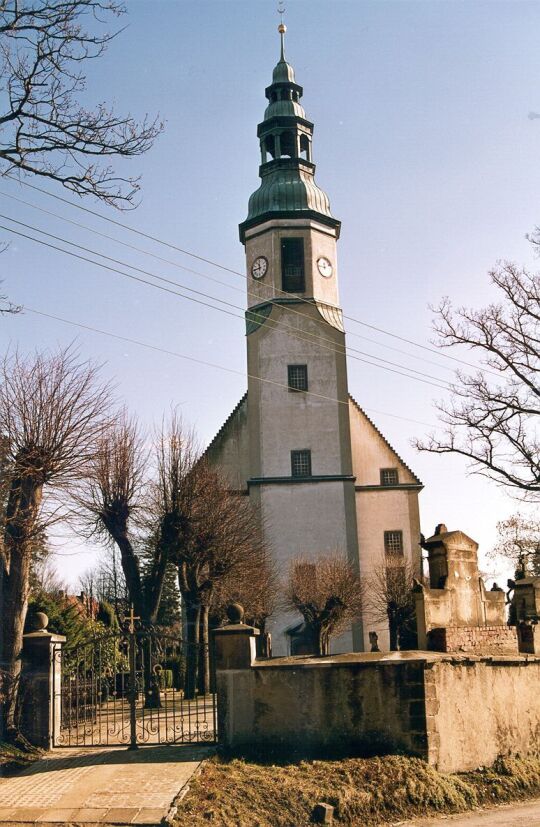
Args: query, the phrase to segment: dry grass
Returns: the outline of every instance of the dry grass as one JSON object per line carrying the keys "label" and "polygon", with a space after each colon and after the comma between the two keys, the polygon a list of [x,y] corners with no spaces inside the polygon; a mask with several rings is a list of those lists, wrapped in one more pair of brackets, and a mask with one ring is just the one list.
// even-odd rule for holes
{"label": "dry grass", "polygon": [[334,823],[359,827],[383,824],[418,815],[459,812],[488,803],[500,802],[537,794],[540,790],[540,759],[500,759],[492,769],[460,775],[447,775],[439,773],[418,759],[399,756],[386,756],[366,759],[347,759],[339,761],[308,761],[295,764],[267,765],[236,760],[212,759],[205,764],[200,775],[193,780],[189,791],[178,811],[175,827],[199,827],[210,824],[222,827],[308,827],[313,807],[317,802],[327,802],[335,807]]}

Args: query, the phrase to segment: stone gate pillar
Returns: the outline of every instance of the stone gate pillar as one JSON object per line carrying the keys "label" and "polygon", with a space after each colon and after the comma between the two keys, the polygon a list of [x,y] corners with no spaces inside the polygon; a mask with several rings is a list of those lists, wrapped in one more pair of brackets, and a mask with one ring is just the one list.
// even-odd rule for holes
{"label": "stone gate pillar", "polygon": [[61,649],[66,640],[65,636],[53,634],[47,631],[48,617],[43,613],[37,613],[34,626],[35,630],[23,636],[23,647],[21,731],[31,744],[50,750],[58,739],[60,727],[61,701]]}
{"label": "stone gate pillar", "polygon": [[256,659],[256,640],[260,630],[243,623],[244,609],[238,604],[234,604],[227,609],[229,624],[213,631],[216,675],[218,732],[219,743],[228,749],[235,746],[237,732],[244,729],[245,720],[251,720],[252,711],[250,707],[251,690],[249,685],[252,678],[251,667]]}

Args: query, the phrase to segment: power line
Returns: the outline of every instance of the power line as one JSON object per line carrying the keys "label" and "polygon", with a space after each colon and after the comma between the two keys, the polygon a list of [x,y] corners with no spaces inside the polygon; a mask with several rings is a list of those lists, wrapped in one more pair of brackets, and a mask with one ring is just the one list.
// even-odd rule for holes
{"label": "power line", "polygon": [[[23,310],[32,314],[57,321],[65,324],[141,347],[170,356],[181,359],[243,377],[247,377],[256,381],[273,385],[289,391],[288,384],[262,377],[222,365],[167,349],[147,342],[118,334],[56,315],[25,306]],[[432,424],[374,409],[366,408],[366,411],[431,428],[436,427]],[[307,390],[302,392],[306,395],[348,406],[348,400],[342,400]]]}
{"label": "power line", "polygon": [[[61,215],[31,202],[0,190],[1,195],[50,216],[120,245],[196,276],[207,280],[231,290],[244,294],[244,289],[183,265],[176,261],[165,258],[141,247],[129,243],[82,223]],[[455,371],[453,367],[442,365],[433,361],[381,342],[362,335],[347,329],[346,333],[348,337],[354,337],[375,344],[380,347],[405,355],[410,358],[427,363],[440,369]],[[246,277],[242,276],[247,282],[247,295],[260,298],[258,294],[249,289],[249,281]],[[301,316],[300,312],[286,305],[282,305],[283,310]],[[327,324],[321,320],[312,320],[322,326]],[[276,288],[277,292],[285,295],[289,294]],[[372,358],[380,359],[382,357],[372,356]],[[348,350],[356,350],[349,346]],[[304,302],[310,304],[307,300],[303,299]]]}
{"label": "power line", "polygon": [[[118,274],[135,281],[236,318],[245,318],[225,309],[153,282],[91,259],[87,257],[0,224],[1,229],[78,259]],[[231,303],[223,302],[217,298],[178,284],[172,280],[148,272],[129,264],[115,259],[64,239],[6,216],[0,214],[2,218],[22,226],[27,227],[44,235],[95,255],[121,264],[137,271],[145,273],[151,277],[167,283],[179,286],[186,290],[234,308],[241,309]],[[441,390],[448,390],[448,385],[439,384],[444,380],[402,365],[369,354],[365,355],[410,372],[406,373],[382,364],[371,362],[356,355],[349,354],[350,358],[409,379],[433,386]],[[346,353],[346,349],[338,345],[338,349],[329,347],[316,338],[314,334],[307,333],[311,338],[307,338],[294,329],[290,328],[291,335],[300,340],[311,344],[315,343],[330,352],[342,354]],[[280,323],[273,323],[261,314],[250,311],[254,315],[259,317],[262,323],[270,324],[273,329],[278,327]],[[411,373],[420,374],[414,377]],[[428,381],[435,378],[436,382]]]}
{"label": "power line", "polygon": [[[80,204],[75,203],[63,197],[9,174],[5,176],[16,182],[64,203],[79,210],[83,211],[100,219],[111,223],[125,230],[167,247],[190,257],[247,280],[246,274],[228,267],[217,262],[189,251],[164,240],[111,218]],[[479,366],[437,350],[428,346],[389,331],[351,316],[343,314],[343,318],[390,337],[432,353],[442,358],[479,370]],[[291,295],[275,287],[276,292],[287,296]],[[497,375],[493,372],[482,368],[483,372]],[[301,297],[299,301],[307,301]]]}

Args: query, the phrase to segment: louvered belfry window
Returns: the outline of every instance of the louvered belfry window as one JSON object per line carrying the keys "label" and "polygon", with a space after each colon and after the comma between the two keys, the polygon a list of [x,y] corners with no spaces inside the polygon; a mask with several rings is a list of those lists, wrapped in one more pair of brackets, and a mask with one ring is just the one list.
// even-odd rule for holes
{"label": "louvered belfry window", "polygon": [[304,243],[302,238],[283,238],[281,244],[282,289],[286,292],[300,293],[305,291],[304,256]]}

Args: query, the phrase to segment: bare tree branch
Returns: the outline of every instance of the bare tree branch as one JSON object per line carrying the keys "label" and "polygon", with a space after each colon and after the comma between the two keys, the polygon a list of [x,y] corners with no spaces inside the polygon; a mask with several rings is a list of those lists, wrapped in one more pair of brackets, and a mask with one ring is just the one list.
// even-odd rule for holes
{"label": "bare tree branch", "polygon": [[132,204],[139,187],[136,179],[117,176],[111,166],[99,160],[110,156],[131,157],[146,153],[162,130],[162,123],[146,117],[139,123],[130,114],[119,116],[102,102],[92,111],[79,103],[85,91],[86,79],[80,67],[86,61],[100,57],[118,33],[102,32],[103,17],[119,16],[125,12],[125,6],[115,0],[49,0],[45,2],[30,0],[4,0],[0,4],[0,158],[4,163],[3,174],[32,174],[56,181],[79,195],[91,194],[103,201],[118,206]]}
{"label": "bare tree branch", "polygon": [[[437,404],[440,419],[445,428],[442,436],[431,435],[427,440],[415,443],[419,450],[442,454],[455,452],[469,460],[471,471],[497,481],[526,495],[535,495],[540,489],[540,435],[538,431],[540,412],[540,275],[530,273],[510,262],[503,262],[490,272],[492,282],[501,295],[501,301],[479,310],[460,308],[454,309],[447,298],[438,306],[435,327],[440,347],[466,346],[481,354],[487,371],[480,370],[474,375],[458,372],[452,388],[452,401]],[[500,380],[490,378],[493,371],[500,373]]]}
{"label": "bare tree branch", "polygon": [[[0,551],[0,582],[2,602],[2,617],[0,646],[2,666],[12,677],[14,687],[19,676],[23,628],[27,610],[32,562],[45,527],[60,518],[64,512],[61,504],[44,518],[43,497],[48,492],[61,492],[64,500],[94,455],[96,443],[109,425],[110,387],[99,382],[97,366],[87,362],[80,362],[71,348],[51,354],[37,354],[30,358],[23,358],[17,353],[7,356],[0,367],[0,432],[2,439],[3,542]],[[10,696],[3,711],[8,733],[15,729],[15,696]]]}
{"label": "bare tree branch", "polygon": [[329,642],[331,637],[345,630],[348,625],[361,615],[363,599],[363,588],[358,576],[341,552],[314,557],[297,557],[291,562],[285,596],[288,607],[298,611],[304,618],[306,624],[313,633],[318,655],[326,655],[329,651]]}

